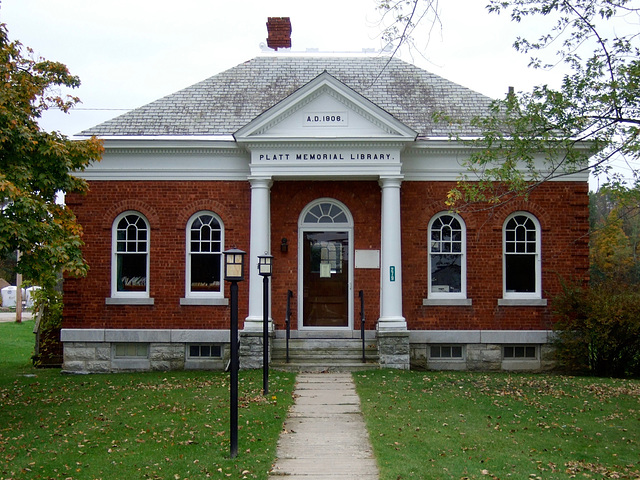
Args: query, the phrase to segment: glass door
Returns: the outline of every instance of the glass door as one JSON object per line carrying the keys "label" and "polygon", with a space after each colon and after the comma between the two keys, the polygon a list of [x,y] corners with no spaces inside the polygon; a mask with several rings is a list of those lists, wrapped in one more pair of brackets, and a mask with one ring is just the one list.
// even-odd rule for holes
{"label": "glass door", "polygon": [[327,327],[336,328],[349,326],[349,231],[303,231],[302,265],[303,273],[303,313],[302,326],[307,327]]}

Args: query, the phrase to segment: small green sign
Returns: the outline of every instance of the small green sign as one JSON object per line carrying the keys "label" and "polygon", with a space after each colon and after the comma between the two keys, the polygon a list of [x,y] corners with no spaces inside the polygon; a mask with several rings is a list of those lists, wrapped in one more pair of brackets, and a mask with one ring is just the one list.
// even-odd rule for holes
{"label": "small green sign", "polygon": [[390,280],[391,282],[395,282],[395,275],[396,271],[395,266],[390,266]]}

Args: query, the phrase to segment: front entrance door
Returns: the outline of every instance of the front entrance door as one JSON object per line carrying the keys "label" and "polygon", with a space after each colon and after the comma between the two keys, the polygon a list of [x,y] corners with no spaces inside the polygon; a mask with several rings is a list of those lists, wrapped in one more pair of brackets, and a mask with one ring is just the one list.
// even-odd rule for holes
{"label": "front entrance door", "polygon": [[349,242],[348,232],[338,231],[308,232],[303,232],[303,272],[304,278],[303,301],[303,326],[308,327],[349,327],[348,288],[349,266],[348,262]]}
{"label": "front entrance door", "polygon": [[352,325],[352,317],[353,303],[351,297],[352,269],[352,243],[353,221],[348,209],[338,200],[323,198],[309,204],[301,213],[299,227],[299,309],[300,329],[349,329]]}

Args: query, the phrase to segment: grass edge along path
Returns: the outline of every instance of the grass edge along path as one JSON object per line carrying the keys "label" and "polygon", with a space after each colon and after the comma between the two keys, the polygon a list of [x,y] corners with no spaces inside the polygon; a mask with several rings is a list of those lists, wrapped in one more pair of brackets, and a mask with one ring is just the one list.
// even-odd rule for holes
{"label": "grass edge along path", "polygon": [[202,478],[267,479],[276,454],[276,445],[288,411],[293,402],[294,374],[273,371],[270,376],[270,394],[265,398],[262,394],[262,371],[241,371],[239,382],[239,454],[233,461],[229,457],[229,374],[223,372],[189,371],[78,375],[62,375],[58,369],[44,370],[33,369],[29,360],[33,350],[33,321],[21,323],[0,324],[0,480],[19,479],[198,479]]}
{"label": "grass edge along path", "polygon": [[429,372],[378,370],[353,373],[370,437],[378,463],[382,480],[423,479],[497,479],[640,478],[640,381],[527,374],[451,372]]}

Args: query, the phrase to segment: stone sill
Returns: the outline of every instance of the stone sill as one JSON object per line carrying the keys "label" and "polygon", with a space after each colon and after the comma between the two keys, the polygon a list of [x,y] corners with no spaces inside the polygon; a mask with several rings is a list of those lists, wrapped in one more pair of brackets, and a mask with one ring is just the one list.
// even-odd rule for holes
{"label": "stone sill", "polygon": [[498,306],[528,306],[547,307],[547,299],[533,299],[535,298],[527,299],[523,298],[519,299],[513,298],[503,298],[498,300]]}
{"label": "stone sill", "polygon": [[106,305],[154,305],[154,298],[144,297],[108,297],[104,299]]}
{"label": "stone sill", "polygon": [[180,306],[196,306],[200,305],[205,306],[227,306],[229,303],[229,299],[225,298],[219,298],[190,297],[186,298],[180,298]]}
{"label": "stone sill", "polygon": [[457,299],[433,298],[427,298],[423,300],[423,306],[472,306],[472,299],[466,299],[461,298]]}

